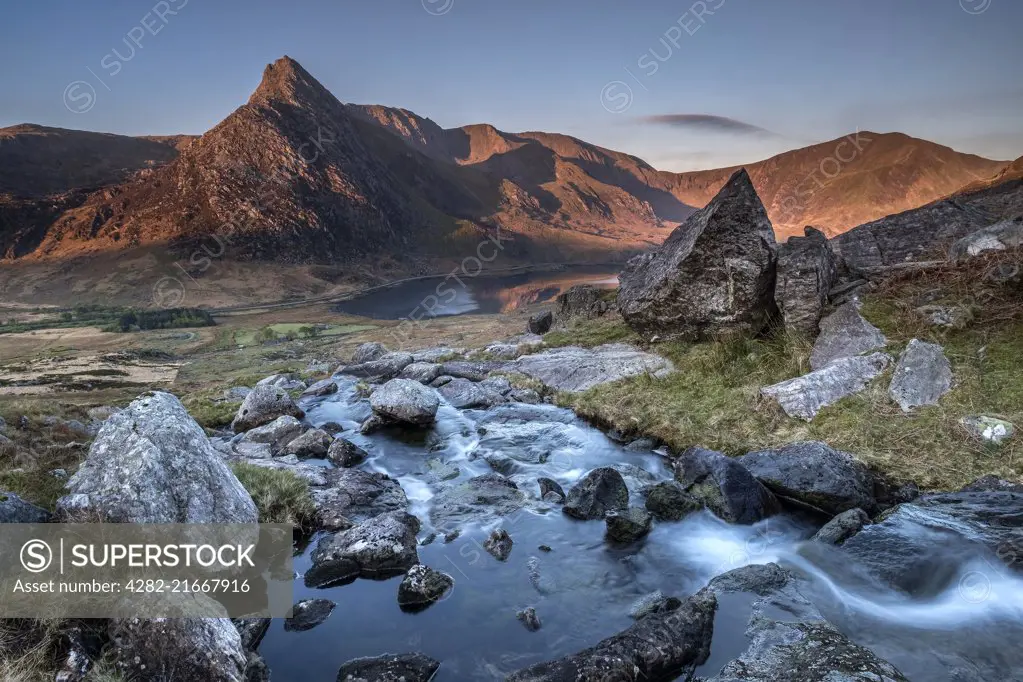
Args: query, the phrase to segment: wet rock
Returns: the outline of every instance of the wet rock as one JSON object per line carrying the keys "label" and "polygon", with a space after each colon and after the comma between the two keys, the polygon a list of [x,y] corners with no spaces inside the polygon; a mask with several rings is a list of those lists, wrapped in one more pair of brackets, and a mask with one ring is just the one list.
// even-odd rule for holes
{"label": "wet rock", "polygon": [[674,231],[656,251],[631,259],[619,277],[618,307],[625,321],[634,329],[648,336],[695,338],[760,332],[767,324],[774,309],[773,297],[776,273],[776,244],[772,225],[746,171],[741,169],[733,175],[713,200]]}
{"label": "wet rock", "polygon": [[517,612],[516,617],[529,632],[534,632],[540,629],[542,625],[534,607],[528,607]]}
{"label": "wet rock", "polygon": [[690,448],[684,452],[675,464],[675,477],[688,495],[701,503],[717,516],[730,523],[751,524],[778,513],[781,507],[774,495],[757,480],[739,461],[716,452],[699,448]]}
{"label": "wet rock", "polygon": [[610,311],[611,307],[607,297],[608,290],[589,285],[575,285],[566,292],[559,295],[556,300],[555,316],[558,323],[563,324],[573,317],[580,317],[586,319],[593,319],[604,316]]}
{"label": "wet rock", "polygon": [[299,419],[304,418],[304,412],[296,406],[286,390],[270,386],[258,386],[244,400],[233,421],[231,427],[234,432],[239,433],[270,423],[282,416],[289,416]]}
{"label": "wet rock", "polygon": [[646,509],[654,515],[658,520],[667,521],[678,521],[693,512],[702,508],[702,503],[685,492],[679,483],[672,481],[656,484],[648,489],[645,503]]}
{"label": "wet rock", "polygon": [[611,511],[605,517],[607,539],[614,543],[625,544],[632,543],[646,536],[652,528],[653,517],[647,510],[637,507],[631,507],[623,511]]}
{"label": "wet rock", "polygon": [[286,391],[304,390],[308,387],[305,382],[290,374],[276,374],[265,378],[257,382],[256,387],[265,386],[280,388]]}
{"label": "wet rock", "polygon": [[401,654],[402,655],[387,654],[378,657],[354,659],[343,664],[338,673],[337,682],[430,682],[440,665],[438,661],[419,653]]}
{"label": "wet rock", "polygon": [[400,575],[418,563],[416,535],[421,527],[417,518],[404,512],[388,512],[374,517],[348,530],[337,533],[320,540],[312,554],[312,568],[305,574],[304,581],[307,587],[323,587],[351,581],[359,577],[380,579]]}
{"label": "wet rock", "polygon": [[383,344],[376,342],[368,342],[359,345],[354,352],[349,365],[358,365],[377,360],[389,353],[387,349]]}
{"label": "wet rock", "polygon": [[536,334],[541,335],[549,332],[553,322],[553,315],[551,311],[545,311],[529,318],[527,326],[527,331],[532,334]]}
{"label": "wet rock", "polygon": [[435,481],[448,481],[459,478],[461,471],[457,465],[437,459],[431,459],[426,463],[430,478]]}
{"label": "wet rock", "polygon": [[625,445],[624,449],[629,452],[638,452],[643,453],[650,452],[657,448],[658,442],[651,438],[640,438],[632,441]]}
{"label": "wet rock", "polygon": [[565,499],[565,492],[560,484],[552,479],[545,477],[537,478],[541,498],[545,498],[548,493],[553,492]]}
{"label": "wet rock", "polygon": [[811,422],[821,409],[864,390],[868,383],[884,372],[891,363],[891,357],[883,352],[866,356],[840,358],[817,370],[803,376],[781,382],[761,389],[761,394],[775,399],[788,416]]}
{"label": "wet rock", "polygon": [[533,665],[508,675],[509,682],[561,682],[593,680],[689,679],[698,665],[706,661],[710,652],[714,618],[717,602],[712,592],[705,589],[685,601],[677,608],[650,615],[639,620],[629,628],[600,642],[594,646],[564,658]]}
{"label": "wet rock", "polygon": [[936,404],[941,397],[951,389],[952,381],[951,366],[940,345],[923,342],[913,338],[898,359],[888,393],[905,413],[916,407]]}
{"label": "wet rock", "polygon": [[336,422],[330,421],[332,422],[327,422],[321,425],[320,428],[332,436],[335,436],[345,430],[344,427]]}
{"label": "wet rock", "polygon": [[292,440],[284,447],[284,454],[294,455],[301,459],[308,458],[322,458],[326,456],[332,443],[331,436],[321,429],[310,429]]}
{"label": "wet rock", "polygon": [[402,369],[400,374],[400,378],[409,379],[425,384],[429,384],[440,376],[440,365],[435,363],[418,362],[414,362]]}
{"label": "wet rock", "polygon": [[245,678],[248,657],[242,646],[240,635],[230,619],[196,618],[178,618],[144,619],[133,618],[108,621],[108,631],[112,644],[112,655],[115,667],[125,679],[140,680],[178,680],[182,682],[242,682]]}
{"label": "wet rock", "polygon": [[358,465],[368,457],[368,453],[362,448],[349,440],[342,437],[338,437],[331,443],[327,453],[327,457],[332,463],[341,468],[349,468]]}
{"label": "wet rock", "polygon": [[16,494],[0,490],[0,523],[46,523],[50,521],[52,515],[47,511],[24,500]]}
{"label": "wet rock", "polygon": [[513,540],[505,529],[499,529],[492,532],[483,544],[484,549],[499,561],[506,561],[512,551],[513,545]]}
{"label": "wet rock", "polygon": [[554,491],[550,491],[543,495],[541,499],[545,502],[549,504],[555,505],[559,505],[563,504],[565,500],[565,496]]}
{"label": "wet rock", "polygon": [[601,467],[591,471],[569,490],[563,509],[565,514],[581,520],[602,519],[608,511],[622,511],[628,508],[629,500],[629,493],[622,475],[611,467]]}
{"label": "wet rock", "polygon": [[543,383],[547,388],[557,391],[578,392],[587,390],[595,386],[629,377],[646,374],[661,377],[675,370],[672,363],[666,359],[625,344],[608,344],[589,349],[570,346],[523,356],[508,365],[506,369],[526,375]]}
{"label": "wet rock", "polygon": [[272,623],[272,618],[237,618],[231,620],[239,633],[243,649],[247,651],[255,651],[258,647]]}
{"label": "wet rock", "polygon": [[282,416],[267,424],[246,431],[241,442],[265,444],[270,446],[271,453],[275,456],[283,453],[287,445],[301,434],[307,428],[295,416]]}
{"label": "wet rock", "polygon": [[830,545],[840,545],[860,531],[865,526],[871,522],[868,516],[862,509],[857,508],[846,511],[836,516],[816,533],[811,540]]}
{"label": "wet rock", "polygon": [[454,407],[459,409],[486,408],[505,401],[499,393],[487,389],[480,383],[475,383],[463,378],[455,378],[438,389],[439,393]]}
{"label": "wet rock", "polygon": [[441,364],[441,374],[452,377],[456,379],[465,379],[475,382],[480,382],[487,378],[491,372],[500,369],[504,366],[504,362],[494,361],[471,362],[469,361],[448,361]]}
{"label": "wet rock", "polygon": [[449,575],[430,568],[422,564],[415,564],[407,573],[399,585],[398,594],[398,602],[401,607],[417,609],[427,606],[441,598],[454,586],[454,579]]}
{"label": "wet rock", "polygon": [[387,512],[404,511],[408,509],[408,500],[398,481],[382,473],[347,468],[345,469],[325,470],[323,485],[314,485],[310,491],[313,499],[320,513],[332,517],[341,516],[356,522]]}
{"label": "wet rock", "polygon": [[432,500],[430,515],[433,525],[444,532],[452,531],[465,524],[485,520],[491,521],[496,518],[505,516],[520,509],[525,504],[525,496],[512,481],[496,473],[488,473],[451,486],[438,492]]}
{"label": "wet rock", "polygon": [[371,407],[376,415],[388,421],[415,426],[426,426],[433,423],[439,406],[439,401],[436,392],[415,381],[407,379],[392,379],[372,393],[370,400]]}
{"label": "wet rock", "polygon": [[820,322],[820,333],[811,352],[810,365],[812,370],[820,370],[838,359],[858,356],[867,352],[883,348],[887,343],[887,339],[879,329],[868,322],[859,312],[860,304],[854,301],[844,304]]}
{"label": "wet rock", "polygon": [[665,611],[672,611],[680,607],[682,603],[679,599],[672,597],[667,597],[658,590],[639,599],[631,607],[629,613],[630,617],[637,620],[649,615]]}
{"label": "wet rock", "polygon": [[85,461],[67,483],[68,494],[57,502],[58,514],[64,518],[126,523],[256,523],[258,515],[252,499],[207,438],[203,430],[188,414],[176,397],[167,393],[156,392],[143,395],[106,422],[92,445]]}
{"label": "wet rock", "polygon": [[376,359],[358,364],[347,365],[337,368],[335,374],[341,374],[366,380],[371,383],[385,382],[396,377],[409,365],[413,363],[413,356],[408,353],[396,352],[387,354]]}
{"label": "wet rock", "polygon": [[336,607],[335,602],[325,599],[308,599],[297,602],[294,606],[292,616],[284,620],[284,631],[307,631],[326,621]]}
{"label": "wet rock", "polygon": [[792,237],[778,248],[777,279],[775,290],[775,299],[783,318],[786,329],[810,335],[816,333],[832,287],[838,277],[835,257],[826,237],[822,232],[812,227],[805,227],[804,237]]}
{"label": "wet rock", "polygon": [[1010,220],[1006,220],[977,231],[956,241],[950,250],[949,257],[953,260],[962,260],[979,255],[986,252],[1006,250],[1023,246],[1023,223]]}
{"label": "wet rock", "polygon": [[442,375],[431,381],[429,385],[434,388],[438,388],[448,383],[454,379],[454,377]]}
{"label": "wet rock", "polygon": [[998,491],[1023,493],[1023,484],[1010,482],[993,475],[987,475],[979,478],[962,488],[960,492],[993,492]]}
{"label": "wet rock", "polygon": [[490,377],[480,382],[479,386],[486,390],[501,396],[505,396],[512,390],[512,386],[509,380],[504,377]]}
{"label": "wet rock", "polygon": [[739,462],[777,496],[789,499],[833,516],[859,507],[872,515],[878,508],[874,495],[874,478],[867,468],[848,453],[835,450],[822,442],[811,441],[790,444],[779,449],[754,452],[738,458]]}
{"label": "wet rock", "polygon": [[321,397],[337,393],[339,387],[333,379],[328,378],[316,382],[311,385],[302,392],[302,397]]}

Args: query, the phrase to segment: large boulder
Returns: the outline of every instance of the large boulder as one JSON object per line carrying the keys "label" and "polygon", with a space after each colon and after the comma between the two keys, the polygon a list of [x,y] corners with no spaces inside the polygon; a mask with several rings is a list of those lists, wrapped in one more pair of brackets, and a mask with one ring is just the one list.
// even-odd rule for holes
{"label": "large boulder", "polygon": [[741,464],[776,495],[831,515],[858,508],[873,514],[879,509],[874,496],[874,478],[867,468],[848,453],[835,450],[821,442],[810,441],[790,444],[778,449],[753,452],[737,459]]}
{"label": "large boulder", "polygon": [[868,322],[860,313],[860,304],[856,301],[851,301],[840,307],[820,323],[820,333],[812,349],[810,360],[811,370],[819,370],[838,359],[856,356],[882,348],[887,344],[887,339],[879,329]]}
{"label": "large boulder", "polygon": [[307,587],[325,587],[354,580],[359,577],[380,579],[400,575],[418,563],[416,535],[421,527],[417,518],[404,512],[389,512],[372,518],[353,528],[321,539],[312,554],[312,566],[305,575],[304,580]]}
{"label": "large boulder", "polygon": [[326,456],[332,443],[331,436],[323,430],[314,428],[309,430],[293,439],[284,447],[284,454],[293,455],[301,459],[308,458],[322,458]]}
{"label": "large boulder", "polygon": [[322,485],[317,481],[311,484],[311,495],[319,511],[319,515],[325,518],[335,518],[342,517],[357,522],[367,519],[382,513],[407,510],[409,505],[406,494],[397,481],[383,473],[347,468],[335,470],[325,470]]}
{"label": "large boulder", "polygon": [[555,317],[558,323],[562,324],[574,317],[579,317],[585,319],[592,319],[606,315],[612,309],[607,297],[608,291],[591,285],[575,285],[566,292],[557,296]]}
{"label": "large boulder", "polygon": [[248,394],[242,403],[231,425],[233,431],[237,433],[244,432],[269,423],[282,416],[290,416],[299,419],[304,418],[304,412],[298,408],[286,390],[273,386],[266,385],[257,387]]}
{"label": "large boulder", "polygon": [[900,356],[895,368],[889,390],[890,397],[907,413],[916,407],[936,404],[941,397],[952,388],[952,375],[951,366],[940,345],[923,342],[917,339],[912,339]]}
{"label": "large boulder", "polygon": [[976,231],[956,241],[951,247],[949,256],[953,260],[961,260],[979,255],[986,252],[1006,250],[1023,246],[1023,221],[1017,220],[1006,220]]}
{"label": "large boulder", "polygon": [[338,392],[338,384],[332,379],[328,378],[316,382],[306,388],[301,395],[304,397],[321,397],[333,394]]}
{"label": "large boulder", "polygon": [[772,225],[746,171],[737,171],[709,204],[676,229],[658,249],[629,261],[619,279],[618,306],[626,323],[646,336],[696,338],[759,332],[768,324],[775,309],[773,300],[776,272],[776,243]]}
{"label": "large boulder", "polygon": [[439,405],[439,400],[436,392],[416,381],[409,379],[392,379],[371,394],[370,403],[374,413],[383,419],[392,422],[414,426],[427,426],[434,422]]}
{"label": "large boulder", "polygon": [[581,520],[602,519],[608,512],[627,510],[629,502],[629,493],[624,479],[620,473],[611,467],[601,467],[591,471],[569,490],[563,508],[565,514]]}
{"label": "large boulder", "polygon": [[417,381],[424,384],[428,384],[437,379],[440,374],[440,365],[436,363],[422,362],[414,362],[402,369],[399,378],[409,379]]}
{"label": "large boulder", "polygon": [[362,379],[372,383],[383,382],[398,376],[403,369],[414,362],[413,356],[409,353],[393,352],[372,360],[357,364],[344,365],[337,368],[334,374],[341,374]]}
{"label": "large boulder", "polygon": [[780,505],[774,495],[757,480],[739,461],[717,452],[700,448],[690,448],[684,452],[675,464],[675,478],[690,496],[701,503],[718,517],[731,523],[752,524],[780,512]]}
{"label": "large boulder", "polygon": [[835,360],[820,369],[801,376],[762,388],[761,394],[775,399],[788,416],[812,421],[821,409],[837,402],[843,398],[861,392],[874,379],[883,373],[891,363],[891,357],[884,353],[875,353],[868,356],[846,357]]}
{"label": "large boulder", "polygon": [[504,397],[499,393],[488,389],[480,383],[476,383],[463,378],[455,378],[439,388],[438,392],[452,406],[459,409],[486,408],[505,401]]}
{"label": "large boulder", "polygon": [[529,318],[527,326],[527,331],[532,334],[536,334],[540,335],[545,334],[550,330],[553,322],[553,315],[551,311],[545,311]]}
{"label": "large boulder", "polygon": [[402,655],[386,654],[378,657],[354,659],[345,663],[340,667],[337,677],[337,682],[430,682],[440,665],[438,661],[419,653],[401,654]]}
{"label": "large boulder", "polygon": [[115,666],[125,679],[140,680],[173,680],[183,682],[242,682],[246,680],[247,655],[242,645],[240,634],[230,619],[198,618],[171,618],[149,619],[134,618],[108,621],[108,633],[113,644],[112,653]]}
{"label": "large boulder", "polygon": [[465,379],[475,382],[483,381],[489,376],[490,372],[504,368],[504,363],[500,361],[469,361],[455,360],[443,362],[440,369],[440,375],[449,377]]}
{"label": "large boulder", "polygon": [[68,495],[58,500],[57,509],[62,516],[74,519],[97,519],[118,523],[257,523],[258,514],[252,499],[210,442],[203,430],[189,415],[177,398],[168,393],[157,392],[144,395],[107,420],[92,445],[86,459],[67,485]]}
{"label": "large boulder", "polygon": [[349,365],[357,365],[377,360],[389,352],[383,344],[376,342],[368,342],[359,345],[354,352]]}
{"label": "large boulder", "polygon": [[676,521],[680,520],[692,512],[702,508],[702,503],[686,493],[680,484],[674,481],[666,481],[654,485],[647,490],[645,504],[646,509],[654,515],[658,520],[671,521]]}
{"label": "large boulder", "polygon": [[822,232],[812,227],[805,227],[804,237],[793,237],[779,247],[778,254],[775,299],[782,316],[786,329],[809,335],[817,333],[823,311],[828,302],[829,293],[837,278],[837,269],[835,257],[827,238]]}
{"label": "large boulder", "polygon": [[259,427],[246,431],[241,440],[246,443],[256,443],[269,445],[271,453],[275,456],[281,454],[289,443],[301,435],[308,428],[293,416],[285,415]]}
{"label": "large boulder", "polygon": [[660,377],[674,371],[673,363],[660,356],[645,352],[626,344],[608,344],[589,349],[570,346],[522,356],[507,365],[506,370],[517,372],[542,382],[545,386],[555,391],[580,392],[605,383],[644,374]]}
{"label": "large boulder", "polygon": [[636,541],[647,535],[652,528],[653,517],[651,513],[641,507],[631,507],[623,511],[611,511],[605,517],[607,539],[614,543],[624,544]]}
{"label": "large boulder", "polygon": [[36,506],[24,500],[16,494],[0,490],[0,523],[45,523],[50,521],[52,515],[46,510]]}

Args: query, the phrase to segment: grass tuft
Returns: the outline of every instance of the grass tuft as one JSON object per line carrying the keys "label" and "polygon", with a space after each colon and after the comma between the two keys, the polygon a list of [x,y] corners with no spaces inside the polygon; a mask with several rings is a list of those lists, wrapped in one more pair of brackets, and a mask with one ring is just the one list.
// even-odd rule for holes
{"label": "grass tuft", "polygon": [[251,496],[259,511],[259,519],[261,523],[283,524],[293,524],[300,530],[310,529],[316,512],[316,508],[310,494],[308,483],[290,471],[262,467],[249,463],[239,462],[232,465],[232,470]]}

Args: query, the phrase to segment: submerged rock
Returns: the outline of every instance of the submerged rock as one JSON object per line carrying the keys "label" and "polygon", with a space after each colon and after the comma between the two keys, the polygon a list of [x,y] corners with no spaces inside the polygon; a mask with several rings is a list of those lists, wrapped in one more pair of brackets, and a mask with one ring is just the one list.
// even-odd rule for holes
{"label": "submerged rock", "polygon": [[631,507],[623,511],[611,511],[605,517],[607,539],[614,543],[625,544],[634,542],[646,536],[652,528],[653,517],[647,510],[637,507]]}
{"label": "submerged rock", "polygon": [[341,468],[348,468],[353,467],[364,461],[368,457],[368,453],[362,448],[351,441],[339,436],[331,443],[326,455],[332,463]]}
{"label": "submerged rock", "polygon": [[865,526],[871,522],[868,516],[862,509],[857,508],[846,511],[836,516],[816,533],[812,538],[813,541],[831,545],[840,545],[860,531]]}
{"label": "submerged rock", "polygon": [[860,305],[856,300],[843,305],[820,323],[820,333],[811,352],[810,365],[812,370],[820,370],[836,360],[857,356],[867,352],[883,348],[887,343],[887,339],[879,329],[868,322],[859,312]]}
{"label": "submerged rock", "polygon": [[775,291],[775,299],[781,313],[786,329],[810,335],[816,333],[824,309],[828,302],[829,293],[837,278],[836,259],[826,236],[820,231],[812,227],[806,227],[803,237],[794,236],[778,247],[777,280]]}
{"label": "submerged rock", "polygon": [[484,549],[499,561],[506,561],[512,551],[513,545],[513,541],[511,537],[505,529],[499,529],[492,532],[483,544]]}
{"label": "submerged rock", "polygon": [[629,326],[648,336],[696,338],[759,332],[767,325],[775,308],[773,300],[776,272],[776,243],[772,225],[746,171],[740,170],[734,174],[706,207],[694,214],[671,234],[657,250],[630,260],[619,278],[618,307]]}
{"label": "submerged rock", "polygon": [[562,509],[565,514],[581,520],[602,519],[608,511],[622,511],[628,508],[629,496],[626,484],[621,474],[611,467],[601,467],[591,471],[569,490]]}
{"label": "submerged rock", "polygon": [[407,573],[398,588],[398,604],[405,608],[422,608],[436,601],[442,597],[453,587],[454,581],[450,575],[437,571],[422,564],[415,564]]}
{"label": "submerged rock", "polygon": [[538,631],[542,625],[534,607],[528,607],[517,612],[516,617],[528,631],[533,632]]}
{"label": "submerged rock", "polygon": [[865,389],[868,383],[884,372],[891,363],[891,357],[884,353],[875,353],[869,356],[847,357],[832,361],[821,369],[802,376],[762,388],[761,394],[775,399],[788,416],[811,422],[821,409],[837,402],[843,398],[860,392]]}
{"label": "submerged rock", "polygon": [[370,519],[350,529],[321,539],[312,554],[312,566],[305,575],[304,581],[307,587],[324,587],[353,580],[359,577],[370,578],[384,578],[402,574],[418,563],[416,535],[421,527],[417,518],[404,512],[389,512]]}
{"label": "submerged rock", "polygon": [[371,407],[376,415],[388,421],[415,426],[426,426],[434,422],[439,405],[439,401],[436,392],[415,381],[407,379],[392,379],[372,393],[370,400]]}
{"label": "submerged rock", "polygon": [[432,505],[430,515],[433,525],[444,532],[453,531],[468,523],[484,520],[490,521],[507,515],[521,508],[525,502],[525,496],[512,481],[496,473],[488,473],[451,486],[440,491],[431,501]]}
{"label": "submerged rock", "polygon": [[580,392],[602,384],[638,375],[648,374],[659,377],[674,371],[673,363],[660,356],[644,352],[626,344],[608,344],[589,349],[569,346],[520,357],[507,365],[507,370],[517,372],[542,382],[548,388],[555,391]]}
{"label": "submerged rock", "polygon": [[440,665],[438,661],[419,653],[399,654],[401,655],[387,654],[381,656],[354,659],[345,663],[340,667],[337,677],[337,682],[430,682]]}
{"label": "submerged rock", "polygon": [[304,412],[296,406],[289,394],[285,390],[278,387],[264,385],[258,386],[246,396],[233,421],[231,427],[234,432],[241,433],[274,421],[282,416],[288,416],[300,419],[304,417]]}
{"label": "submerged rock", "polygon": [[285,631],[305,631],[313,628],[327,620],[336,607],[335,602],[325,599],[309,599],[300,601],[294,605],[292,617],[285,619],[284,627]]}
{"label": "submerged rock", "polygon": [[730,523],[752,524],[777,513],[782,509],[774,495],[757,480],[752,473],[738,461],[717,452],[700,448],[690,448],[684,452],[675,464],[675,478],[683,487],[686,493],[720,518]]}
{"label": "submerged rock", "polygon": [[906,413],[919,406],[938,404],[938,400],[951,389],[952,381],[951,366],[940,345],[923,342],[913,338],[900,356],[894,371],[889,391],[892,398]]}
{"label": "submerged rock", "polygon": [[487,388],[481,384],[473,382],[463,378],[455,378],[438,389],[439,393],[454,407],[459,409],[488,408],[505,400],[500,394]]}

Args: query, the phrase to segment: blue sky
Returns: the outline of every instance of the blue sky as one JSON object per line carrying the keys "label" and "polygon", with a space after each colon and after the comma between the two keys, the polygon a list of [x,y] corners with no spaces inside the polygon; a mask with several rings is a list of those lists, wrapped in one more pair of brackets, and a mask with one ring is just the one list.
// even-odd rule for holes
{"label": "blue sky", "polygon": [[899,131],[993,158],[1011,159],[1023,154],[1023,83],[1018,74],[1023,58],[1023,2],[1016,0],[717,0],[669,2],[662,0],[332,0],[328,2],[249,0],[105,0],[101,2],[37,0],[5,4],[0,25],[0,127],[24,122],[127,134],[203,133],[244,102],[259,81],[264,65],[288,53],[343,101],[403,106],[448,127],[487,121],[506,131],[542,130],[565,133],[640,156],[661,169],[686,170],[749,162],[789,148],[838,137],[855,130]]}

